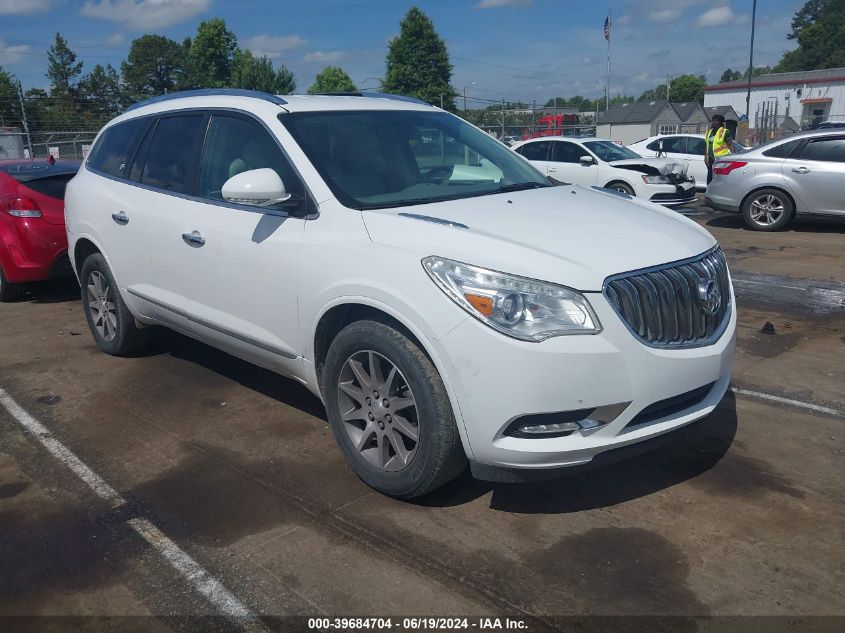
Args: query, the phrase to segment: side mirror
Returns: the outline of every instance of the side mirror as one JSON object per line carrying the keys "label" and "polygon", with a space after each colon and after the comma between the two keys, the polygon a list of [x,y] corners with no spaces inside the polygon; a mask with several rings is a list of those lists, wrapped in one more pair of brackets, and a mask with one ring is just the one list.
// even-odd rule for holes
{"label": "side mirror", "polygon": [[291,198],[291,194],[287,193],[283,182],[279,176],[272,168],[262,168],[248,171],[237,174],[226,181],[222,188],[222,194],[224,199],[229,202],[254,206],[265,207],[287,201]]}
{"label": "side mirror", "polygon": [[580,157],[580,164],[583,166],[590,166],[596,163],[592,156],[585,155]]}

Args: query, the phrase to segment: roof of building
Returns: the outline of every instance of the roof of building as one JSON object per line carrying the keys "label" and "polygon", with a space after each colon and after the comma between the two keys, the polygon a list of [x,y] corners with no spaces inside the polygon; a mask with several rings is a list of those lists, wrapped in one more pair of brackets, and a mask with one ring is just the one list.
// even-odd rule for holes
{"label": "roof of building", "polygon": [[[752,78],[752,87],[758,87],[812,83],[824,83],[834,81],[845,81],[845,68],[833,68],[820,70],[764,74]],[[745,79],[706,86],[704,91],[747,89],[748,81],[746,77]]]}
{"label": "roof of building", "polygon": [[708,117],[712,119],[715,114],[720,114],[725,117],[726,120],[732,120],[739,121],[739,115],[731,105],[724,105],[722,106],[706,106],[704,109]]}
{"label": "roof of building", "polygon": [[692,114],[701,106],[697,101],[688,101],[690,102],[672,103],[672,105],[682,121],[687,121]]}
{"label": "roof of building", "polygon": [[609,124],[626,123],[630,124],[643,123],[651,123],[655,118],[669,103],[665,100],[659,100],[648,102],[635,102],[611,105],[609,109],[600,115],[598,124]]}

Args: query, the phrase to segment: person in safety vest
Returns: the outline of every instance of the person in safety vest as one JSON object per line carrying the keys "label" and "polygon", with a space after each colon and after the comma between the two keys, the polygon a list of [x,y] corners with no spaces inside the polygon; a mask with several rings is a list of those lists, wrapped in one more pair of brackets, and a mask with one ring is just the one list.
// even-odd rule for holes
{"label": "person in safety vest", "polygon": [[711,126],[705,134],[706,151],[705,156],[705,162],[707,166],[707,184],[709,185],[712,180],[712,170],[714,162],[718,159],[732,153],[733,141],[730,132],[725,125],[725,118],[720,114],[714,114],[711,120]]}

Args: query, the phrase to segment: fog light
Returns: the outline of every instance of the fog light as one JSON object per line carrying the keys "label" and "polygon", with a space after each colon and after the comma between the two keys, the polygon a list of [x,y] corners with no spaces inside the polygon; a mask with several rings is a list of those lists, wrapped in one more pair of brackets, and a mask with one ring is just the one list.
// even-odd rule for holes
{"label": "fog light", "polygon": [[576,422],[567,422],[563,423],[559,423],[532,425],[522,426],[517,429],[523,433],[533,435],[540,435],[566,433],[576,431],[581,428],[580,424]]}

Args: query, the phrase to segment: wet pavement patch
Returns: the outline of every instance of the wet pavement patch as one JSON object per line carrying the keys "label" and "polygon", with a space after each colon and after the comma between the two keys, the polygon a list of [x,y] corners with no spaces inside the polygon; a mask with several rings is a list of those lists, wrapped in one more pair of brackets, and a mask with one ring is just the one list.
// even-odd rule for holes
{"label": "wet pavement patch", "polygon": [[54,394],[47,394],[37,397],[36,399],[39,403],[52,406],[57,404],[61,402],[62,398],[60,395]]}
{"label": "wet pavement patch", "polygon": [[762,460],[749,457],[737,452],[730,452],[713,468],[690,482],[695,486],[705,488],[708,493],[726,495],[745,498],[754,498],[769,493],[784,495],[797,499],[803,499],[806,494],[787,478],[775,472],[770,464]]}
{"label": "wet pavement patch", "polygon": [[0,499],[8,499],[18,495],[29,487],[29,482],[23,481],[18,481],[0,484]]}

